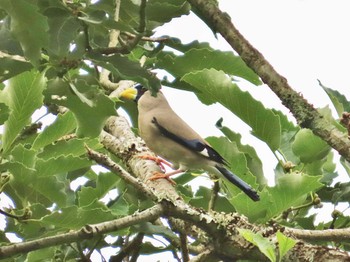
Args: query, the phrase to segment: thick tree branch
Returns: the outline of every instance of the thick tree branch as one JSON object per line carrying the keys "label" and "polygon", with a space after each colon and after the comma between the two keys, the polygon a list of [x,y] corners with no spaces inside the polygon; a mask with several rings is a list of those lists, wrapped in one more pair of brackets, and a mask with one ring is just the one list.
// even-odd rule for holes
{"label": "thick tree branch", "polygon": [[277,72],[263,56],[263,55],[248,42],[234,26],[229,16],[221,11],[215,1],[197,0],[188,0],[206,22],[212,26],[213,31],[220,33],[232,47],[240,56],[247,65],[257,73],[260,77],[280,99],[285,106],[289,109],[302,127],[311,129],[314,133],[320,137],[341,154],[346,159],[350,162],[350,142],[345,134],[339,131],[333,124],[328,121],[310,104],[298,93],[291,88],[286,79]]}

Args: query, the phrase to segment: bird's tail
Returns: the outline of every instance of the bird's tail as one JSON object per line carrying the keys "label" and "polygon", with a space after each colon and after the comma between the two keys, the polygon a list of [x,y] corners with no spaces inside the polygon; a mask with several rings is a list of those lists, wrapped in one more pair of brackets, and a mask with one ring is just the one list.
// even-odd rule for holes
{"label": "bird's tail", "polygon": [[216,165],[215,167],[217,168],[224,177],[232,183],[239,188],[248,196],[253,200],[256,201],[260,200],[260,198],[257,192],[249,185],[244,181],[234,174],[222,166]]}

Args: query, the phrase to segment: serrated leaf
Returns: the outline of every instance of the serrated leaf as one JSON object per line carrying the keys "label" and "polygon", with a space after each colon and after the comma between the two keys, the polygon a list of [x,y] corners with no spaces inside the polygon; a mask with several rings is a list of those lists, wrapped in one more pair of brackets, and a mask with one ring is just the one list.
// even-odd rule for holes
{"label": "serrated leaf", "polygon": [[[112,115],[116,114],[113,101],[104,94],[97,86],[89,85],[83,80],[72,83],[66,82],[59,78],[49,81],[47,90],[45,92],[45,97],[46,101],[64,106],[70,109],[73,113],[77,122],[77,128],[76,132],[79,137],[86,136],[91,137],[95,137],[99,135],[107,118]],[[84,101],[72,91],[70,85],[74,85],[83,97],[84,95]],[[89,102],[85,103],[87,99]]]}
{"label": "serrated leaf", "polygon": [[93,201],[98,200],[105,196],[110,190],[114,188],[116,183],[120,181],[120,178],[117,177],[116,174],[112,173],[102,173],[98,175],[95,187],[88,187],[86,186],[81,188],[81,189],[78,193],[78,197],[79,205],[80,207],[90,205]]}
{"label": "serrated leaf", "polygon": [[267,238],[265,238],[259,233],[254,233],[253,231],[246,229],[242,229],[238,228],[239,234],[249,242],[258,247],[259,249],[270,261],[275,262],[276,260],[275,250],[276,248],[272,242]]}
{"label": "serrated leaf", "polygon": [[149,20],[158,22],[162,24],[171,21],[173,18],[188,14],[191,9],[191,8],[190,4],[183,0],[167,1],[166,2],[161,0],[151,0],[147,3],[146,10],[146,16]]}
{"label": "serrated leaf", "polygon": [[189,73],[183,76],[182,80],[189,83],[200,91],[202,93],[197,93],[201,100],[210,103],[219,102],[249,125],[252,129],[254,135],[267,143],[273,152],[279,148],[281,137],[281,129],[279,116],[274,114],[272,110],[266,109],[261,102],[255,100],[248,92],[244,92],[239,89],[237,85],[233,84],[230,79],[226,76],[224,72],[213,69],[205,69],[200,71]]}
{"label": "serrated leaf", "polygon": [[2,92],[7,96],[7,104],[11,112],[7,121],[5,122],[4,127],[3,143],[2,145],[4,155],[8,152],[19,133],[28,123],[33,112],[43,104],[43,97],[42,92],[46,84],[46,79],[43,73],[32,71],[23,73],[11,79],[6,87]]}
{"label": "serrated leaf", "polygon": [[[155,28],[162,25],[164,23],[169,21],[173,18],[185,14],[189,12],[190,8],[189,4],[183,0],[162,1],[158,0],[152,0],[147,2],[146,9],[146,15],[147,19],[146,28],[146,32],[150,32]],[[122,1],[120,6],[119,21],[123,24],[128,25],[136,30],[139,30],[140,10],[140,2],[129,0]]]}
{"label": "serrated leaf", "polygon": [[279,257],[280,260],[286,255],[289,250],[295,246],[296,242],[295,240],[291,238],[286,236],[282,233],[279,230],[276,234],[277,240],[278,241]]}
{"label": "serrated leaf", "polygon": [[113,55],[109,56],[104,56],[100,54],[96,53],[92,54],[91,52],[90,57],[94,62],[96,64],[111,71],[115,76],[116,78],[120,78],[134,81],[143,85],[148,88],[154,92],[157,92],[161,87],[160,81],[152,74],[147,70],[140,66],[139,62],[131,61],[125,56],[118,54]]}
{"label": "serrated leaf", "polygon": [[290,173],[280,176],[275,187],[265,187],[260,193],[260,202],[253,202],[242,194],[240,194],[230,199],[231,203],[239,213],[243,214],[248,217],[251,222],[264,223],[291,207],[303,204],[308,194],[324,186],[323,184],[318,181],[323,177],[321,176],[311,176],[299,173]]}
{"label": "serrated leaf", "polygon": [[257,179],[259,185],[265,185],[266,183],[266,179],[264,176],[262,167],[262,163],[256,152],[254,148],[248,145],[243,145],[241,142],[241,135],[238,133],[233,132],[232,130],[227,127],[222,125],[222,119],[220,119],[216,124],[216,126],[230,141],[235,143],[240,151],[245,154],[245,157],[247,162],[247,166],[251,172]]}
{"label": "serrated leaf", "polygon": [[230,167],[232,167],[233,171],[239,174],[244,174],[248,172],[247,163],[244,154],[238,149],[236,144],[235,143],[228,140],[227,138],[223,137],[209,137],[205,139],[213,148],[217,150],[224,159],[228,162]]}
{"label": "serrated leaf", "polygon": [[132,226],[133,231],[134,231],[147,234],[150,235],[156,234],[157,235],[163,235],[172,239],[177,236],[175,234],[175,233],[168,228],[164,226],[160,225],[153,225],[153,224],[149,222],[146,222],[142,223]]}
{"label": "serrated leaf", "polygon": [[[249,170],[247,166],[247,161],[244,153],[239,150],[234,142],[230,142],[227,138],[221,137],[210,137],[206,139],[213,148],[217,150],[224,159],[229,163],[227,168],[231,170],[234,174],[242,179],[251,186],[255,188],[256,180],[254,176]],[[242,191],[226,179],[222,179],[226,189],[229,191],[230,195],[235,195],[240,193],[248,198]]]}
{"label": "serrated leaf", "polygon": [[70,110],[62,115],[63,114],[58,114],[58,115],[55,121],[50,125],[45,128],[37,137],[34,141],[32,147],[32,148],[37,150],[56,141],[63,136],[68,134],[72,132],[76,127],[76,121],[72,112]]}
{"label": "serrated leaf", "polygon": [[176,56],[172,53],[168,52],[159,53],[157,65],[166,70],[174,76],[180,78],[189,73],[206,69],[211,69],[221,70],[230,75],[241,77],[256,85],[262,84],[259,78],[243,61],[239,56],[235,56],[232,52],[227,51],[225,52],[208,48],[203,48],[199,49],[191,49],[183,54],[182,56]]}
{"label": "serrated leaf", "polygon": [[14,1],[10,0],[2,0],[0,3],[0,8],[3,8],[11,17],[11,31],[16,37],[19,41],[22,47],[23,51],[25,55],[34,65],[38,65],[39,61],[41,58],[41,49],[47,46],[48,41],[48,37],[46,33],[48,28],[47,18],[38,12],[38,7],[32,4],[28,1],[22,0],[18,0]]}
{"label": "serrated leaf", "polygon": [[76,206],[72,206],[60,209],[60,212],[55,212],[50,215],[46,216],[42,218],[42,223],[50,225],[60,228],[69,230],[74,229],[78,229],[88,224],[93,224],[111,220],[115,218],[107,208],[100,204],[99,208],[93,207],[95,208],[89,208],[89,206],[84,207],[80,208]]}
{"label": "serrated leaf", "polygon": [[50,53],[59,57],[65,57],[69,51],[70,45],[76,38],[82,25],[76,17],[72,15],[69,11],[63,7],[50,7],[45,10],[44,15],[46,15],[48,20],[49,28],[48,34],[49,36],[49,43],[48,48]]}
{"label": "serrated leaf", "polygon": [[[189,203],[194,206],[199,208],[208,209],[208,204],[213,193],[211,188],[200,186],[198,190],[195,192],[194,196],[191,196]],[[233,207],[226,197],[223,196],[222,197],[220,193],[217,197],[216,202],[215,200],[214,210],[218,212],[231,212],[235,209]]]}
{"label": "serrated leaf", "polygon": [[90,161],[86,158],[82,158],[70,155],[65,156],[63,154],[62,156],[55,158],[51,158],[46,160],[40,159],[37,160],[35,168],[36,168],[36,176],[39,177],[51,176],[56,174],[60,174],[80,169],[82,168],[91,166],[91,161]]}
{"label": "serrated leaf", "polygon": [[331,147],[327,143],[317,136],[313,134],[312,130],[306,129],[301,129],[296,135],[294,140],[292,144],[292,149],[295,155],[299,157],[301,161],[305,163],[309,163],[315,161],[325,158],[330,151]]}
{"label": "serrated leaf", "polygon": [[349,177],[350,177],[350,165],[348,161],[343,158],[345,157],[341,157],[340,160],[340,162],[346,171]]}
{"label": "serrated leaf", "polygon": [[92,149],[96,150],[102,148],[102,146],[99,142],[97,138],[93,139],[87,138],[76,138],[65,141],[67,140],[62,140],[55,143],[56,144],[47,145],[39,155],[37,156],[43,159],[57,158],[63,156],[67,156],[69,155],[77,157],[81,156],[86,155],[87,151],[85,146],[87,146]]}
{"label": "serrated leaf", "polygon": [[131,206],[128,202],[124,197],[123,195],[118,197],[117,201],[116,201],[109,207],[113,214],[113,215],[118,216],[124,216],[129,215],[131,210],[130,206]]}
{"label": "serrated leaf", "polygon": [[20,44],[14,37],[14,36],[11,31],[11,18],[10,16],[6,16],[3,20],[2,18],[2,22],[0,25],[0,50],[2,50],[5,54],[14,55],[18,55],[23,57],[23,51]]}
{"label": "serrated leaf", "polygon": [[0,125],[1,125],[6,121],[9,116],[9,114],[10,110],[9,110],[8,106],[2,103],[0,103]]}
{"label": "serrated leaf", "polygon": [[45,248],[34,251],[29,252],[27,255],[27,261],[31,261],[35,262],[40,261],[49,261],[47,260],[50,256],[51,258],[55,257],[55,254],[57,247],[47,247],[49,248]]}
{"label": "serrated leaf", "polygon": [[25,71],[29,71],[33,66],[28,62],[17,61],[17,60],[9,58],[0,58],[0,81],[2,82],[11,78]]}
{"label": "serrated leaf", "polygon": [[11,152],[11,161],[20,163],[28,168],[34,168],[36,161],[36,154],[35,150],[25,148],[22,144],[18,144],[20,145],[16,145]]}
{"label": "serrated leaf", "polygon": [[[21,203],[26,207],[26,201],[34,203],[38,201],[43,204],[49,205],[55,202],[60,205],[64,205],[66,200],[66,195],[64,191],[65,185],[56,178],[53,173],[46,172],[43,176],[37,166],[40,166],[40,160],[37,159],[35,150],[26,149],[21,145],[17,145],[11,152],[11,161],[2,165],[2,168],[5,168],[13,175],[8,186],[12,189],[6,188],[6,193],[8,189],[12,198],[13,197],[20,199]],[[52,170],[53,166],[51,166],[45,171]]]}

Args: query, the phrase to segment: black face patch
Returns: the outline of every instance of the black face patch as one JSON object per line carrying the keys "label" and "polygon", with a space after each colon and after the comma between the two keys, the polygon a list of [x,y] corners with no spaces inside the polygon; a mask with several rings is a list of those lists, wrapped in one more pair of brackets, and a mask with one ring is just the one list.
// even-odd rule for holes
{"label": "black face patch", "polygon": [[136,101],[137,103],[140,98],[147,90],[145,87],[142,86],[144,85],[138,84],[134,87],[137,91],[137,94],[135,99],[135,103]]}

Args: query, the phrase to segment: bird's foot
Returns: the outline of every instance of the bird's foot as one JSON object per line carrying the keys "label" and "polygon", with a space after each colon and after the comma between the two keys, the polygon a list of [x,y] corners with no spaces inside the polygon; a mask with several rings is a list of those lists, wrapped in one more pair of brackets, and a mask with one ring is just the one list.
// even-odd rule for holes
{"label": "bird's foot", "polygon": [[157,180],[162,178],[168,180],[171,184],[176,185],[176,182],[170,178],[171,173],[170,175],[168,174],[158,172],[154,172],[152,176],[148,178],[149,180],[154,181],[152,180]]}
{"label": "bird's foot", "polygon": [[167,171],[166,170],[165,166],[173,167],[172,166],[172,164],[161,158],[152,156],[150,155],[143,155],[138,157],[145,160],[151,160],[155,162],[156,162],[156,164],[160,167],[163,172]]}

